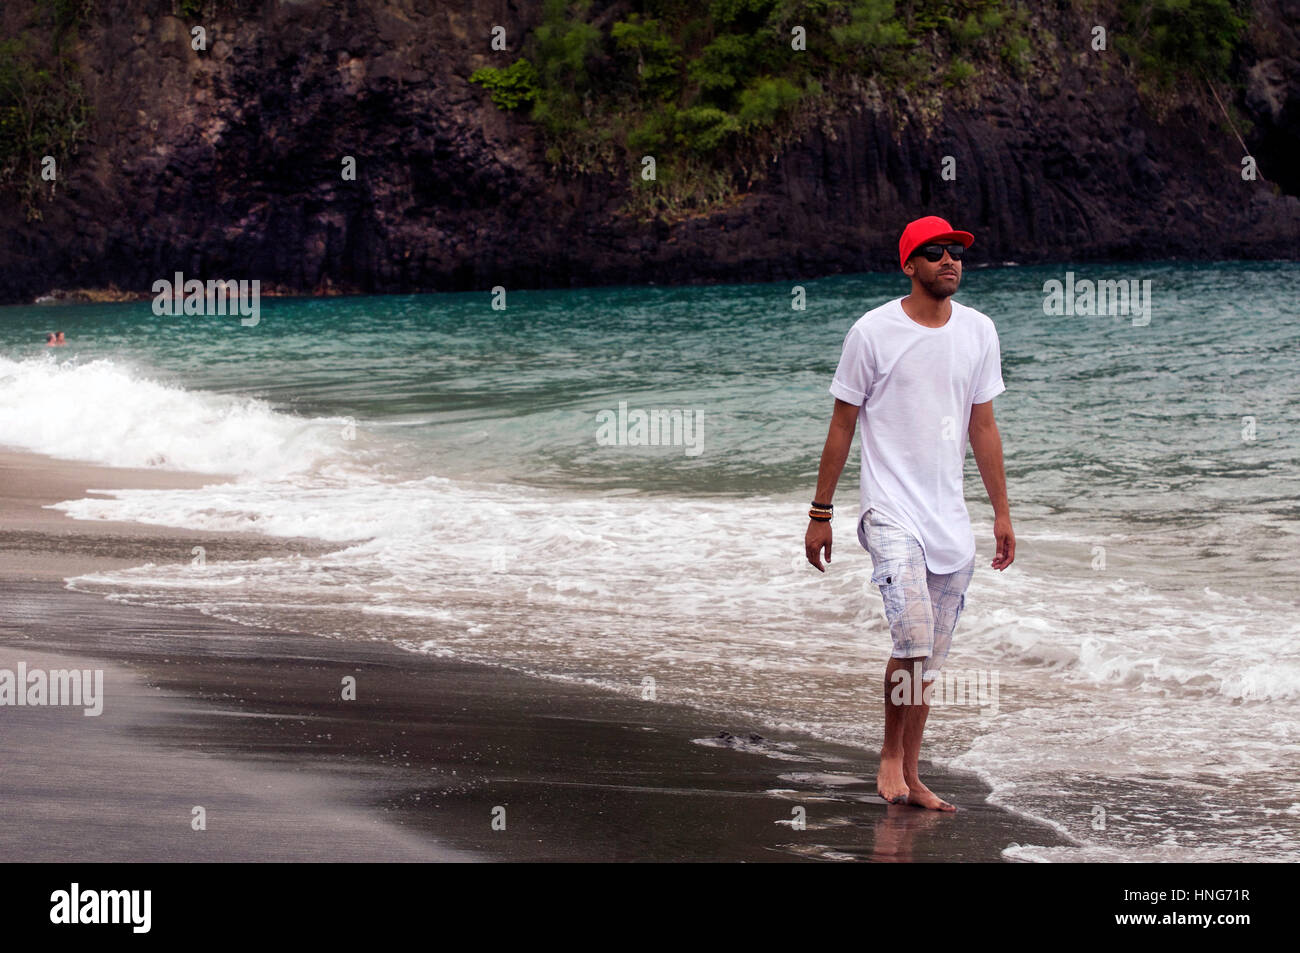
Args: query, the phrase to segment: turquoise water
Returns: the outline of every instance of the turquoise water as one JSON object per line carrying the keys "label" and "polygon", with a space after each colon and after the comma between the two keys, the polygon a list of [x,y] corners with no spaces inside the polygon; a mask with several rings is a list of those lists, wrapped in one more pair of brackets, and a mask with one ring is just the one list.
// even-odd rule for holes
{"label": "turquoise water", "polygon": [[[836,559],[825,577],[802,562],[802,531],[832,404],[827,389],[846,329],[865,311],[906,291],[896,275],[855,275],[806,281],[806,310],[792,310],[791,283],[510,292],[503,312],[488,293],[264,300],[256,328],[227,317],[155,317],[148,303],[0,308],[0,444],[115,465],[175,467],[234,477],[204,490],[147,492],[66,503],[72,515],[319,537],[339,544],[328,558],[210,564],[203,576],[166,564],[78,580],[76,586],[138,600],[186,604],[253,623],[292,624],[335,635],[392,639],[416,651],[458,655],[633,692],[653,673],[661,698],[878,748],[877,706],[862,700],[881,670],[889,641],[866,558],[852,532],[857,496],[857,441],[837,491]],[[996,399],[1019,551],[1008,574],[993,573],[990,510],[972,457],[965,484],[980,557],[948,665],[1002,673],[1003,697],[994,717],[936,710],[933,757],[983,774],[1008,806],[1055,822],[1080,841],[1069,857],[1295,858],[1300,737],[1300,501],[1300,264],[1133,264],[969,269],[956,299],[990,315],[1000,332],[1006,393]],[[1044,315],[1043,283],[1070,270],[1079,278],[1151,280],[1150,319]],[[597,442],[598,412],[628,408],[679,410],[700,422],[699,454],[680,445],[612,446]],[[1077,805],[1082,790],[1104,790],[1108,814],[1129,819],[1099,837]],[[43,331],[64,329],[68,347],[44,349]]]}
{"label": "turquoise water", "polygon": [[[7,356],[41,353],[41,332],[59,326],[71,342],[59,357],[106,358],[192,389],[257,395],[283,410],[306,416],[351,416],[400,434],[418,470],[429,450],[454,453],[445,465],[528,484],[693,494],[805,493],[814,475],[831,399],[825,392],[844,333],[858,314],[903,291],[893,275],[864,275],[807,281],[807,310],[792,311],[790,285],[735,285],[685,289],[652,287],[509,293],[506,311],[494,311],[487,293],[320,299],[263,299],[260,325],[242,328],[236,318],[154,317],[148,303],[0,309],[0,345]],[[1189,493],[1182,517],[1227,504],[1292,518],[1300,505],[1281,483],[1296,472],[1300,415],[1295,360],[1300,269],[1290,263],[1073,267],[1082,277],[1150,277],[1155,304],[1150,326],[1136,327],[1123,318],[1044,316],[1042,282],[1060,276],[1065,266],[971,270],[958,297],[993,317],[999,328],[1008,393],[996,409],[1008,432],[1009,462],[1019,501],[1059,512],[1089,511],[1086,495],[1102,491],[1131,518],[1161,520],[1171,514],[1151,511],[1152,494]],[[635,406],[694,409],[704,415],[707,452],[693,457],[661,447],[606,453],[594,443],[594,413],[621,400]],[[1240,438],[1241,418],[1257,417],[1257,440],[1247,447]]]}

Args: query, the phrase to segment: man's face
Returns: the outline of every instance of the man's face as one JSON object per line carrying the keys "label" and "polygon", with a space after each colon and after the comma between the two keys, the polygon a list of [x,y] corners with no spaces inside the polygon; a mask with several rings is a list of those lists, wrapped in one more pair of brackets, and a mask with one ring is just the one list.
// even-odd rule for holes
{"label": "man's face", "polygon": [[[913,277],[933,297],[942,299],[954,295],[960,283],[962,272],[962,263],[953,259],[946,250],[939,262],[931,262],[919,251],[908,259],[904,272]],[[936,244],[947,244],[945,241]]]}

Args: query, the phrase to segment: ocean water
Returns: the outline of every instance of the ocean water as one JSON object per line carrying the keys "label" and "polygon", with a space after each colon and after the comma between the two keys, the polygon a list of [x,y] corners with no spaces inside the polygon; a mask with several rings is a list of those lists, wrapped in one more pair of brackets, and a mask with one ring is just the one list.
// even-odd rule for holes
{"label": "ocean water", "polygon": [[[880,680],[890,641],[868,557],[856,540],[858,440],[838,486],[834,558],[826,576],[805,564],[801,540],[833,400],[827,390],[846,330],[864,311],[906,292],[898,276],[861,275],[805,281],[806,310],[793,310],[791,283],[510,292],[503,311],[484,293],[263,301],[260,324],[244,328],[237,318],[154,316],[149,303],[0,308],[0,444],[76,460],[213,473],[203,490],[122,492],[59,504],[72,517],[320,538],[334,544],[328,556],[234,561],[209,551],[204,567],[166,562],[75,579],[72,586],[127,601],[184,605],[254,625],[289,625],[335,638],[392,640],[414,651],[472,659],[640,695],[653,683],[655,697],[878,751],[881,732]],[[923,756],[983,776],[1000,805],[1055,824],[1076,846],[1009,845],[1008,857],[1038,860],[1298,860],[1300,849],[1300,263],[1132,264],[968,269],[957,299],[992,316],[1001,338],[1006,393],[995,399],[1019,548],[1007,573],[992,571],[991,513],[973,457],[967,457],[966,494],[980,552],[946,671],[983,677],[996,694],[933,709]],[[1044,315],[1044,281],[1075,277],[1151,280],[1150,317]],[[602,412],[616,417],[638,410],[676,412],[695,426],[653,447],[602,440]],[[42,333],[60,328],[70,345],[47,350]]]}

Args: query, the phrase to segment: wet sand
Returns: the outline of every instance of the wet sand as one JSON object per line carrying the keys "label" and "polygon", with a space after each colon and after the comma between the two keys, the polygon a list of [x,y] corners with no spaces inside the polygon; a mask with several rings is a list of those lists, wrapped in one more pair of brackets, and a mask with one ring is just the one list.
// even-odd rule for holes
{"label": "wet sand", "polygon": [[[956,815],[886,804],[874,794],[875,755],[688,709],[479,665],[417,655],[388,645],[245,627],[181,609],[125,605],[63,587],[65,576],[143,562],[188,561],[191,546],[215,544],[240,558],[325,550],[318,542],[72,520],[41,505],[84,496],[88,488],[203,485],[218,478],[94,467],[0,452],[0,579],[6,608],[0,623],[0,669],[103,669],[103,715],[87,718],[78,707],[0,707],[0,860],[137,861],[153,860],[996,861],[1012,843],[1064,844],[1056,832],[986,803],[987,788],[973,776],[931,770],[928,785],[960,807]],[[195,807],[202,807],[207,830],[194,830]],[[348,678],[355,679],[355,700],[342,697]]]}

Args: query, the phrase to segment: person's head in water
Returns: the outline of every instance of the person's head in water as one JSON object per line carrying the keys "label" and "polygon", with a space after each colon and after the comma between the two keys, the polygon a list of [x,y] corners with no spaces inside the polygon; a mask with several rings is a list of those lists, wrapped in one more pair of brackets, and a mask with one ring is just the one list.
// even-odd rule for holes
{"label": "person's head in water", "polygon": [[63,330],[56,333],[56,342],[58,345],[62,345],[66,344]]}
{"label": "person's head in water", "polygon": [[973,242],[973,234],[953,229],[947,221],[936,216],[928,216],[912,222],[906,227],[900,240],[900,267],[912,281],[912,294],[925,296],[941,301],[953,295],[959,286],[962,275],[962,255]]}
{"label": "person's head in water", "polygon": [[47,332],[45,336],[45,340],[46,346],[54,346],[56,342],[56,335],[52,332]]}

